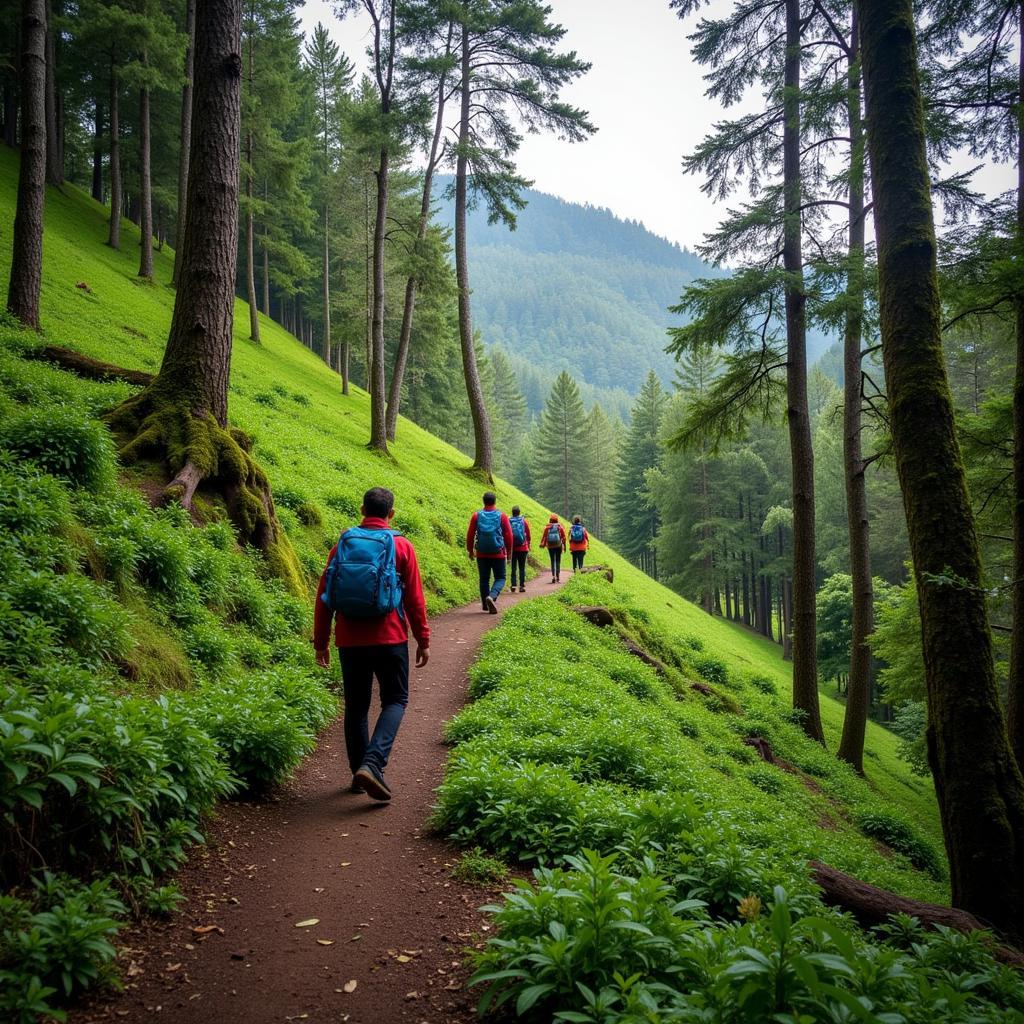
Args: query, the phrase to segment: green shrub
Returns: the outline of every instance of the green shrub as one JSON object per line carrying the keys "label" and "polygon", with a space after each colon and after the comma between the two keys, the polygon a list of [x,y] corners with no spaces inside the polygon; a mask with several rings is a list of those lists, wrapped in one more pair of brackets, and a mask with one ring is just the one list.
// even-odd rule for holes
{"label": "green shrub", "polygon": [[747,777],[756,787],[766,793],[774,795],[780,792],[783,787],[783,782],[778,771],[765,767],[757,767],[748,772]]}
{"label": "green shrub", "polygon": [[932,877],[941,880],[946,876],[943,861],[929,842],[922,837],[907,823],[894,815],[880,811],[870,811],[858,815],[856,825],[864,834],[882,842],[892,849],[906,856],[914,866],[929,873]]}
{"label": "green shrub", "polygon": [[452,872],[452,876],[458,880],[474,885],[489,887],[504,882],[509,873],[507,866],[500,861],[486,854],[481,848],[477,846],[461,855]]}
{"label": "green shrub", "polygon": [[191,661],[202,667],[207,677],[213,680],[221,679],[234,662],[236,653],[233,639],[214,616],[208,613],[198,621],[190,625],[183,633],[183,646]]}
{"label": "green shrub", "polygon": [[318,505],[311,501],[301,503],[294,511],[300,523],[307,527],[319,527],[323,525],[323,514]]}
{"label": "green shrub", "polygon": [[0,423],[0,449],[17,457],[34,463],[45,471],[91,491],[100,491],[111,483],[114,477],[114,449],[109,433],[102,425],[72,409],[48,407],[29,410]]}
{"label": "green shrub", "polygon": [[749,681],[751,686],[763,693],[770,696],[777,696],[777,687],[774,681],[766,676],[756,675],[751,677]]}
{"label": "green shrub", "polygon": [[713,684],[725,686],[729,685],[730,680],[727,665],[720,659],[710,655],[704,655],[693,660],[692,666],[704,679]]}

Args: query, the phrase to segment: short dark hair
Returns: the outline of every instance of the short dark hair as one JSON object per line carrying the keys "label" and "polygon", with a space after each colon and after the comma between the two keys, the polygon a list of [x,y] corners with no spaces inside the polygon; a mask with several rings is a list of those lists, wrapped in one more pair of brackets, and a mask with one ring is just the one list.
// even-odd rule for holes
{"label": "short dark hair", "polygon": [[517,505],[512,507],[512,516],[519,516],[521,511],[519,506]]}
{"label": "short dark hair", "polygon": [[496,504],[497,498],[495,493],[491,491],[488,491],[483,494],[483,498],[482,498],[484,506]]}
{"label": "short dark hair", "polygon": [[383,487],[374,487],[365,492],[363,499],[363,508],[367,517],[386,518],[394,506],[395,497],[392,491]]}
{"label": "short dark hair", "polygon": [[573,517],[573,522],[576,524],[581,524],[581,516],[577,515]]}

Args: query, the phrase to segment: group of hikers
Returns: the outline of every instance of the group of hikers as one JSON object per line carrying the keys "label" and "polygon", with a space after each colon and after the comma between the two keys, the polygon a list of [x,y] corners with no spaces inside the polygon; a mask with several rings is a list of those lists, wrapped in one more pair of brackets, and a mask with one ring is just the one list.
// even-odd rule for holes
{"label": "group of hikers", "polygon": [[[393,796],[383,774],[408,702],[409,657],[408,640],[410,630],[416,642],[415,666],[426,666],[430,652],[430,631],[416,553],[410,541],[390,526],[394,516],[394,493],[379,486],[364,493],[360,525],[346,529],[331,550],[318,587],[314,611],[313,642],[318,665],[329,668],[331,626],[341,665],[344,702],[343,724],[347,756],[352,775],[350,790],[385,802]],[[482,608],[492,615],[505,582],[507,565],[511,565],[510,592],[525,593],[526,565],[532,542],[530,524],[517,505],[512,508],[510,516],[497,508],[497,496],[490,490],[483,495],[483,507],[470,517],[465,548],[478,565]],[[555,514],[542,530],[540,546],[549,552],[552,584],[560,581],[561,552],[569,547],[574,572],[582,570],[590,538],[579,516],[575,516],[568,532]],[[371,736],[369,718],[375,676],[378,682],[381,708]]]}
{"label": "group of hikers", "polygon": [[[470,557],[477,561],[482,609],[492,614],[497,613],[496,602],[505,585],[507,568],[511,566],[510,592],[520,591],[525,592],[527,558],[532,545],[532,532],[528,521],[518,506],[513,506],[510,516],[498,509],[496,495],[488,490],[483,496],[483,508],[473,514],[469,521],[466,537],[466,548]],[[548,551],[551,570],[551,583],[560,582],[561,553],[568,547],[572,555],[573,572],[582,570],[590,539],[579,515],[575,516],[567,534],[557,515],[552,514],[542,532],[540,547]]]}

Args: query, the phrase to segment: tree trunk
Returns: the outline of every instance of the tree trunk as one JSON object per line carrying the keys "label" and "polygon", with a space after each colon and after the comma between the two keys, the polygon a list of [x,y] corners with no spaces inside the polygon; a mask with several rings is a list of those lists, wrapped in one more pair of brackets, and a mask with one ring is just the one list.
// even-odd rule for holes
{"label": "tree trunk", "polygon": [[364,286],[365,332],[364,340],[365,352],[365,388],[369,393],[373,359],[372,332],[372,249],[369,208],[368,181],[364,174],[363,182],[364,214]]}
{"label": "tree trunk", "polygon": [[47,11],[45,0],[21,0],[21,62],[20,79],[22,134],[16,211],[13,231],[12,258],[7,305],[8,311],[24,325],[40,330],[40,299],[46,175],[46,61]]}
{"label": "tree trunk", "polygon": [[104,198],[103,181],[103,151],[102,136],[103,122],[101,101],[97,95],[94,102],[94,136],[92,178],[91,193],[94,200],[102,204]]}
{"label": "tree trunk", "polygon": [[492,479],[493,457],[491,429],[477,363],[471,324],[470,289],[466,233],[468,156],[471,95],[470,40],[468,27],[463,25],[461,32],[461,102],[459,132],[459,146],[456,171],[455,222],[456,245],[455,246],[460,338],[467,391],[474,429],[475,453],[473,467],[483,471],[488,480]]}
{"label": "tree trunk", "polygon": [[792,625],[792,591],[791,582],[788,577],[784,577],[782,591],[783,625],[783,659],[788,661],[792,659],[792,639],[791,635]]}
{"label": "tree trunk", "polygon": [[[1016,357],[1013,396],[1013,501],[1012,505],[1013,557],[1011,573],[1012,597],[1012,626],[1007,693],[1007,711],[1009,738],[1019,767],[1024,771],[1024,298],[1018,298],[1015,303]],[[1018,241],[1024,240],[1024,3],[1019,14],[1020,23],[1017,126],[1018,168],[1016,226]]]}
{"label": "tree trunk", "polygon": [[47,0],[45,7],[46,28],[45,51],[46,70],[45,75],[46,164],[46,183],[59,187],[63,184],[63,170],[60,158],[59,120],[56,78],[56,50],[51,3]]}
{"label": "tree trunk", "polygon": [[270,287],[269,262],[269,254],[265,244],[263,248],[262,275],[262,311],[266,317],[270,318],[271,312]]}
{"label": "tree trunk", "polygon": [[1024,783],[1009,745],[996,682],[980,556],[944,364],[933,222],[912,0],[858,0],[878,260],[880,322],[893,447],[903,495],[920,611],[928,711],[928,747],[951,871],[952,902],[1018,942],[1024,935]]}
{"label": "tree trunk", "polygon": [[741,551],[742,567],[743,614],[742,618],[745,625],[751,626],[751,607],[749,578],[746,567],[746,553]]}
{"label": "tree trunk", "polygon": [[180,262],[180,252],[184,231],[188,186],[191,139],[194,49],[195,43],[195,0],[186,0],[186,21],[185,25],[186,43],[180,122],[180,139],[178,193],[178,209],[174,240],[175,254],[171,283],[173,288],[177,286]]}
{"label": "tree trunk", "polygon": [[120,160],[119,97],[119,80],[115,54],[112,49],[110,63],[110,116],[109,120],[110,154],[109,164],[110,180],[110,225],[107,245],[116,250],[120,250],[120,227],[123,199]]}
{"label": "tree trunk", "polygon": [[863,748],[870,703],[871,679],[871,655],[867,640],[873,631],[873,594],[865,472],[861,448],[861,353],[864,300],[864,157],[859,72],[859,30],[855,10],[851,25],[848,80],[848,112],[851,160],[849,187],[849,219],[847,305],[844,341],[844,458],[852,588],[851,652],[846,711],[837,757],[851,764],[857,772],[863,774]]}
{"label": "tree trunk", "polygon": [[[151,164],[150,90],[144,86],[140,91],[139,123],[140,225],[141,240],[140,263],[138,276],[150,280],[153,276]],[[144,65],[147,60],[143,54]]]}
{"label": "tree trunk", "polygon": [[711,530],[708,520],[710,513],[708,502],[708,488],[706,459],[703,442],[700,453],[700,490],[702,526],[701,533],[704,552],[702,562],[702,607],[705,612],[710,613],[712,609],[711,604],[711,588],[713,569],[712,553],[710,548]]}
{"label": "tree trunk", "polygon": [[389,172],[390,154],[386,145],[380,148],[378,168],[376,173],[377,191],[373,246],[372,357],[373,361],[370,377],[370,411],[371,427],[369,448],[387,453],[386,405],[386,390],[384,357],[385,241],[389,192]]}
{"label": "tree trunk", "polygon": [[783,261],[788,277],[785,293],[787,348],[787,414],[791,453],[793,516],[793,706],[805,713],[801,725],[809,737],[824,744],[817,685],[814,471],[813,452],[807,394],[806,342],[806,297],[803,286],[801,228],[800,89],[801,21],[799,0],[786,0],[786,40],[783,151],[784,171],[784,232]]}
{"label": "tree trunk", "polygon": [[[418,282],[415,270],[407,279],[399,341],[388,396],[386,420],[387,437],[390,442],[395,439],[404,377],[408,359]],[[438,161],[438,151],[443,130],[447,80],[447,69],[439,79],[434,131],[424,176],[416,243],[417,248],[421,247],[426,237],[429,222],[433,175]],[[446,52],[450,53],[454,27],[453,22],[449,26]]]}
{"label": "tree trunk", "polygon": [[330,273],[329,224],[329,204],[325,195],[324,210],[324,237],[323,260],[323,308],[324,359],[329,366],[331,362],[331,315],[330,304],[331,300]]}

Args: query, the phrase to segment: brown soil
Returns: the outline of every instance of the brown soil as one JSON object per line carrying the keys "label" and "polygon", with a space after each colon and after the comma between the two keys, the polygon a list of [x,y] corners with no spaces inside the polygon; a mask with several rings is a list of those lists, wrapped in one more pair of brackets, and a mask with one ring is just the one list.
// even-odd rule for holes
{"label": "brown soil", "polygon": [[[292,783],[272,802],[224,804],[207,832],[207,839],[177,876],[187,902],[169,922],[145,922],[122,932],[119,964],[126,989],[121,993],[97,999],[68,1016],[76,1024],[104,1021],[252,1024],[301,1020],[317,1024],[467,1024],[475,1019],[476,991],[466,991],[465,949],[485,939],[491,927],[477,908],[494,894],[453,881],[449,869],[459,851],[428,830],[428,818],[446,758],[441,726],[464,705],[466,674],[482,635],[500,620],[500,611],[524,597],[502,595],[498,617],[485,614],[475,605],[447,613],[432,622],[432,656],[426,669],[412,671],[409,704],[386,776],[396,795],[389,805],[346,792],[350,781],[340,721],[327,731]],[[535,579],[532,596],[555,589]]]}

